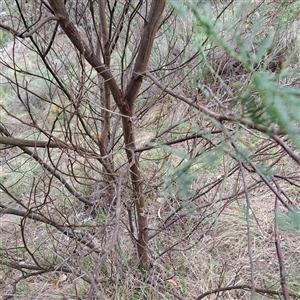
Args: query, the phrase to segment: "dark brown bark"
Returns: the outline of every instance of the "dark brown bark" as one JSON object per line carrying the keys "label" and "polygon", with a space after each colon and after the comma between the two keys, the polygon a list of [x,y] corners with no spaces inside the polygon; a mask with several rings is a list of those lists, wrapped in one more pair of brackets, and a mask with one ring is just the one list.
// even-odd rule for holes
{"label": "dark brown bark", "polygon": [[[156,33],[159,27],[161,18],[166,4],[166,0],[153,0],[150,10],[148,19],[145,25],[138,54],[136,60],[133,73],[130,81],[127,86],[125,93],[119,89],[117,83],[110,70],[108,65],[102,63],[95,53],[94,54],[84,41],[80,30],[70,21],[64,6],[64,0],[48,0],[61,26],[73,44],[102,77],[105,81],[119,109],[123,116],[122,119],[124,140],[128,161],[132,165],[130,169],[130,173],[133,189],[133,196],[138,218],[138,232],[137,247],[140,264],[140,268],[144,269],[148,267],[149,262],[147,246],[148,242],[148,222],[146,212],[146,205],[143,193],[142,180],[139,165],[139,156],[134,152],[135,146],[135,139],[134,130],[131,118],[134,112],[134,105],[143,80],[142,73],[146,71]],[[100,9],[100,14],[104,12]]]}
{"label": "dark brown bark", "polygon": [[[106,157],[106,163],[110,166],[110,170],[114,170],[112,157],[107,157],[109,144],[109,138],[111,123],[110,121],[111,117],[111,111],[110,113],[111,105],[111,93],[109,85],[106,81],[102,78],[100,73],[98,73],[98,79],[101,86],[101,102],[103,122],[101,133],[99,140],[99,145],[100,151],[102,156]],[[101,53],[102,51],[103,61],[107,68],[110,68],[110,62],[111,58],[110,56],[109,37],[108,27],[106,22],[106,18],[105,14],[106,4],[104,0],[99,0],[98,2],[100,19],[98,33],[98,38],[96,50],[97,55],[100,60]],[[105,175],[107,184],[106,195],[107,203],[108,205],[112,204],[114,197],[114,187],[113,183],[114,179],[109,175]]]}
{"label": "dark brown bark", "polygon": [[[49,141],[43,141],[29,140],[16,138],[12,137],[0,136],[0,144],[8,145],[13,146],[23,146],[27,147],[44,148],[67,148],[68,146],[64,143],[60,141],[55,142]],[[2,132],[1,130],[0,128],[0,132]]]}
{"label": "dark brown bark", "polygon": [[123,102],[124,104],[122,113],[128,115],[128,118],[123,117],[123,130],[127,156],[129,161],[130,162],[135,161],[131,168],[131,177],[133,188],[135,205],[137,214],[138,224],[138,253],[140,261],[140,267],[144,269],[148,267],[149,263],[147,246],[149,238],[148,235],[148,221],[146,211],[146,205],[143,193],[142,180],[139,165],[139,156],[134,152],[135,146],[135,142],[134,129],[130,118],[134,113],[134,106],[143,78],[140,74],[146,71],[153,45],[154,39],[160,23],[161,17],[165,7],[166,1],[160,0],[153,0],[148,19],[145,26],[139,51],[136,60],[132,77],[126,89]]}
{"label": "dark brown bark", "polygon": [[142,77],[141,73],[145,72],[148,64],[155,37],[160,24],[162,14],[164,10],[166,4],[166,0],[153,0],[151,8],[149,13],[149,17],[145,25],[139,51],[136,59],[133,72],[132,77],[126,89],[125,95],[125,99],[128,104],[130,109],[132,110],[138,93],[141,86],[143,77]]}
{"label": "dark brown bark", "polygon": [[64,7],[64,1],[58,0],[48,0],[54,12],[56,17],[58,17],[59,21],[61,27],[67,35],[73,44],[80,52],[96,71],[102,76],[109,86],[111,92],[115,101],[119,108],[122,107],[121,98],[121,94],[118,85],[109,68],[103,63],[100,60],[97,56],[88,46],[83,39],[82,32],[78,28],[78,27],[71,22],[66,11]]}

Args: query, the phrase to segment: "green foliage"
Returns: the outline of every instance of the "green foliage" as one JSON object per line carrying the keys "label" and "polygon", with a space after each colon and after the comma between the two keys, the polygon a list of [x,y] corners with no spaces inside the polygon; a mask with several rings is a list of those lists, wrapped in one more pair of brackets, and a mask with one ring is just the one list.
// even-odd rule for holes
{"label": "green foliage", "polygon": [[177,13],[182,15],[186,15],[187,11],[187,9],[185,5],[181,1],[175,0],[168,0],[168,3],[175,9]]}
{"label": "green foliage", "polygon": [[7,32],[0,29],[0,48],[6,47],[5,46],[8,41],[9,43],[10,37],[10,36]]}
{"label": "green foliage", "polygon": [[[272,134],[272,130],[281,129],[290,139],[296,148],[300,149],[299,130],[297,125],[300,121],[300,90],[288,85],[283,86],[283,82],[293,78],[295,72],[279,70],[276,74],[267,69],[269,63],[276,58],[277,52],[281,51],[280,47],[277,51],[273,50],[276,44],[278,37],[284,34],[286,30],[285,23],[278,20],[278,24],[274,22],[270,25],[265,18],[256,17],[265,14],[264,8],[260,8],[252,17],[251,23],[252,23],[251,31],[246,38],[241,35],[242,29],[237,29],[233,38],[234,43],[228,43],[227,39],[220,34],[231,29],[233,20],[229,18],[228,24],[222,20],[214,21],[215,19],[210,8],[209,4],[203,4],[199,10],[197,3],[193,2],[184,4],[177,1],[170,1],[170,4],[176,9],[179,14],[186,15],[189,8],[196,19],[195,34],[203,40],[203,34],[212,44],[217,46],[224,51],[231,57],[241,63],[244,68],[252,73],[249,84],[243,83],[243,93],[234,95],[236,106],[241,106],[245,108],[243,114],[256,124],[262,125],[270,129],[270,134]],[[244,2],[235,7],[236,17],[239,22],[244,21],[242,16],[246,14]],[[205,57],[201,44],[199,42],[198,47]],[[285,18],[292,19],[287,10]],[[264,33],[262,29],[268,25],[268,30]],[[255,52],[251,49],[255,46]],[[236,44],[237,49],[234,48]]]}
{"label": "green foliage", "polygon": [[255,166],[257,171],[258,172],[266,177],[266,178],[271,179],[274,173],[274,171],[272,171],[272,170],[268,165],[264,164],[259,164]]}
{"label": "green foliage", "polygon": [[26,284],[22,283],[18,285],[17,288],[17,294],[22,295],[24,295],[28,296],[33,295],[33,294],[32,290],[31,292],[29,286]]}
{"label": "green foliage", "polygon": [[[201,155],[193,157],[186,150],[178,149],[174,149],[168,146],[160,146],[163,150],[170,153],[174,157],[180,158],[180,163],[174,166],[170,162],[167,167],[168,173],[164,181],[164,190],[163,194],[166,196],[177,197],[182,200],[186,200],[193,195],[194,191],[193,184],[205,170],[212,170],[218,166],[221,162],[220,158],[224,152],[222,151],[222,147],[217,147],[211,151],[205,152]],[[186,212],[186,213],[190,214],[193,210],[192,206],[187,202],[183,206]]]}
{"label": "green foliage", "polygon": [[297,148],[300,149],[298,134],[297,123],[300,122],[300,91],[292,87],[283,87],[278,81],[277,79],[288,78],[289,73],[284,73],[276,75],[272,75],[268,72],[264,71],[265,72],[256,72],[253,74],[252,81],[249,85],[247,90],[239,98],[246,109],[245,110],[246,114],[253,122],[270,128],[270,135],[273,129],[279,128],[286,133]]}
{"label": "green foliage", "polygon": [[281,229],[285,231],[291,232],[296,230],[297,231],[300,233],[300,212],[295,210],[288,212],[288,214],[287,215],[281,214],[280,213],[277,217],[278,224]]}

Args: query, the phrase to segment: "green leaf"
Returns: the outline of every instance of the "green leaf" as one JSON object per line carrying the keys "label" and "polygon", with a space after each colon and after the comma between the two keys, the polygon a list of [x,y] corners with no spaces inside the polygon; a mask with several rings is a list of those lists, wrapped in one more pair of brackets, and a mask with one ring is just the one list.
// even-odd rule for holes
{"label": "green leaf", "polygon": [[182,15],[186,15],[187,13],[187,9],[185,5],[180,1],[176,0],[168,0],[169,5],[173,7],[175,9],[178,14]]}
{"label": "green leaf", "polygon": [[290,232],[296,230],[300,232],[300,212],[295,210],[288,212],[288,214],[278,214],[277,219],[278,224],[281,229],[282,230]]}
{"label": "green leaf", "polygon": [[253,56],[253,61],[257,63],[260,62],[267,53],[267,49],[268,50],[271,48],[273,40],[273,38],[269,35],[261,41],[260,42],[259,46],[256,51],[254,55]]}
{"label": "green leaf", "polygon": [[298,211],[291,211],[289,214],[289,215],[291,219],[292,223],[296,229],[300,231],[300,212]]}
{"label": "green leaf", "polygon": [[262,174],[268,178],[270,179],[273,176],[274,172],[268,165],[262,164],[260,165],[256,165],[256,169]]}
{"label": "green leaf", "polygon": [[187,151],[179,149],[173,149],[172,147],[165,145],[161,145],[160,148],[166,151],[167,152],[168,152],[177,156],[183,159],[189,159],[190,155]]}

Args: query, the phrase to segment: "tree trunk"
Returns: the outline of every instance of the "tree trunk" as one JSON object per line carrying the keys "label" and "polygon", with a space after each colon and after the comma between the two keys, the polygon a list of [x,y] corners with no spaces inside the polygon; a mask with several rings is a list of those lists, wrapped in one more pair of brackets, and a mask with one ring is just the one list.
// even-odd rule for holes
{"label": "tree trunk", "polygon": [[134,162],[131,168],[131,177],[133,188],[135,205],[137,214],[138,224],[138,244],[137,246],[141,269],[147,269],[149,265],[148,250],[147,251],[148,239],[148,220],[146,212],[146,205],[143,192],[141,175],[139,165],[139,156],[132,151],[135,149],[135,142],[134,129],[132,125],[131,118],[134,113],[134,105],[143,80],[141,73],[145,72],[148,64],[156,33],[159,27],[162,14],[164,10],[166,2],[165,0],[153,0],[148,19],[144,29],[140,47],[134,67],[132,78],[127,86],[123,101],[124,105],[122,113],[128,115],[128,119],[123,117],[123,128],[126,151],[129,162]]}
{"label": "tree trunk", "polygon": [[[111,121],[110,123],[111,114],[110,109],[111,111],[111,92],[108,84],[102,77],[100,73],[98,73],[98,80],[101,92],[101,102],[103,123],[102,125],[101,134],[99,138],[99,146],[101,155],[105,157],[106,163],[113,172],[114,166],[112,157],[108,156],[108,150],[110,138],[110,133]],[[98,2],[100,19],[98,31],[98,37],[96,49],[96,53],[98,58],[100,59],[102,53],[104,64],[110,69],[110,62],[111,58],[110,47],[109,35],[105,12],[106,10],[106,5],[105,0],[99,0]],[[104,175],[107,184],[106,191],[106,204],[111,205],[113,201],[114,197],[114,178],[109,174]]]}
{"label": "tree trunk", "polygon": [[132,76],[130,81],[127,86],[125,93],[119,88],[108,66],[100,61],[96,54],[94,54],[84,41],[78,28],[70,20],[64,6],[64,0],[49,0],[49,2],[59,20],[60,25],[74,45],[86,59],[104,79],[111,92],[115,102],[123,116],[122,119],[124,140],[128,161],[131,166],[130,173],[133,190],[133,196],[137,214],[138,224],[138,229],[137,248],[139,260],[139,265],[141,269],[147,269],[149,265],[149,257],[147,248],[148,240],[148,224],[145,201],[143,193],[142,180],[139,165],[139,157],[134,153],[135,143],[134,129],[131,118],[134,113],[135,102],[143,80],[142,73],[146,71],[156,33],[159,27],[161,18],[166,4],[166,0],[153,0],[150,10],[148,19],[144,28],[139,51],[136,60]]}

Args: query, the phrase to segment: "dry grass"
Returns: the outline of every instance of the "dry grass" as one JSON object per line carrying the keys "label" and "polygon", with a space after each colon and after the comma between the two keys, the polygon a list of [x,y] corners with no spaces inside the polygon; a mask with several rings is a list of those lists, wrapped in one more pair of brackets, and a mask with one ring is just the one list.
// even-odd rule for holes
{"label": "dry grass", "polygon": [[[193,299],[205,292],[220,287],[239,285],[251,285],[251,274],[247,244],[246,202],[243,196],[234,201],[227,203],[216,220],[212,218],[203,223],[190,238],[162,256],[156,256],[174,243],[179,241],[197,220],[197,215],[193,215],[162,234],[151,242],[150,249],[154,256],[152,262],[153,266],[147,275],[142,276],[136,268],[137,264],[130,239],[126,228],[122,226],[119,244],[110,255],[100,275],[103,279],[102,290],[98,292],[98,299],[143,299],[175,299],[169,292],[175,293],[186,299]],[[264,187],[251,191],[251,209],[250,213],[251,243],[255,286],[259,288],[280,291],[279,269],[274,240],[274,196]],[[80,280],[74,269],[72,275],[53,271],[46,274],[32,277],[18,284],[16,293],[19,299],[74,299],[76,294],[84,300],[89,289],[89,285]],[[287,274],[286,278],[291,294],[299,294],[300,280],[299,270],[300,266],[300,231],[280,229],[280,242]],[[20,218],[15,216],[2,215],[0,223],[1,243],[6,248],[13,248],[22,244],[19,230]],[[36,252],[44,256],[45,260],[51,261],[53,254],[49,249],[55,249],[54,243],[49,241],[49,237],[43,226],[33,222],[26,227],[34,245],[36,239],[43,240],[41,249]],[[22,274],[3,265],[0,272],[1,284],[1,291],[3,295],[11,291],[10,282]],[[250,291],[234,290],[217,294],[222,299],[250,299]],[[83,270],[92,270],[98,258],[93,255],[89,261],[83,256],[77,256],[75,265]],[[72,252],[57,249],[57,253],[64,254],[67,260],[72,265]],[[25,263],[31,259],[22,250],[18,261]],[[256,299],[279,299],[275,296],[258,294]],[[151,219],[153,225],[157,216],[154,210]],[[211,295],[205,299],[215,299],[216,295]],[[122,218],[126,225],[126,213]],[[292,295],[291,299],[298,299]]]}

